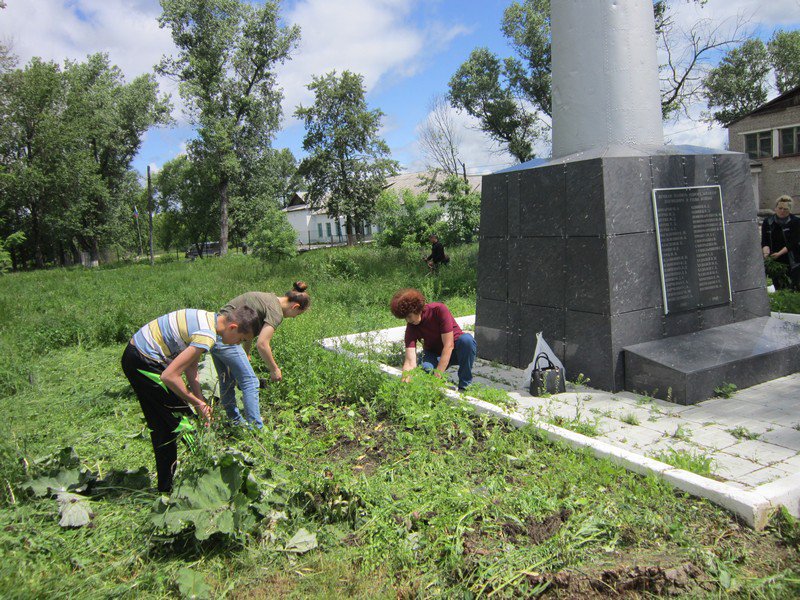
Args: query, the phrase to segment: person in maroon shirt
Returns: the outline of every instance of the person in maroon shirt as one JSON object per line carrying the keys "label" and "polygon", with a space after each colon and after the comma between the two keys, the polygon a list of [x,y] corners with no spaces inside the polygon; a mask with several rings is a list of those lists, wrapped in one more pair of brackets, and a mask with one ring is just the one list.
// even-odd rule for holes
{"label": "person in maroon shirt", "polygon": [[404,382],[409,377],[405,374],[417,366],[416,342],[423,339],[423,352],[421,364],[424,370],[440,377],[450,365],[458,365],[458,390],[463,391],[472,381],[472,369],[477,353],[477,345],[472,335],[462,331],[445,304],[439,303],[426,303],[423,294],[415,289],[402,289],[393,296],[389,307],[394,316],[407,322],[405,337],[405,357],[403,366]]}

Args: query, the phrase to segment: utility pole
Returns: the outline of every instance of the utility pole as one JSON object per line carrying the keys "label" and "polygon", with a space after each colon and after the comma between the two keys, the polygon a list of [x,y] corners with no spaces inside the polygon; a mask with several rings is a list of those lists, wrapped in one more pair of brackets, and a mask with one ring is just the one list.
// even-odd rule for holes
{"label": "utility pole", "polygon": [[137,257],[141,257],[143,253],[141,233],[140,229],[139,214],[137,207],[134,204],[134,219],[136,224],[138,240],[138,253]]}
{"label": "utility pole", "polygon": [[153,209],[154,211],[151,183],[150,165],[147,165],[147,184],[148,204],[149,226],[149,249],[150,265],[154,266],[153,234]]}

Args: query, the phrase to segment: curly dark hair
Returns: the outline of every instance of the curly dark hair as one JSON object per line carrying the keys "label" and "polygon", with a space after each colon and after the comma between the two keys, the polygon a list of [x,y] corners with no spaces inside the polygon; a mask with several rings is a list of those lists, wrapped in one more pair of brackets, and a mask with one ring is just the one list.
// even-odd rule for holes
{"label": "curly dark hair", "polygon": [[399,290],[392,298],[390,304],[391,311],[394,316],[401,319],[405,319],[408,315],[421,313],[426,303],[424,296],[419,290],[411,288]]}

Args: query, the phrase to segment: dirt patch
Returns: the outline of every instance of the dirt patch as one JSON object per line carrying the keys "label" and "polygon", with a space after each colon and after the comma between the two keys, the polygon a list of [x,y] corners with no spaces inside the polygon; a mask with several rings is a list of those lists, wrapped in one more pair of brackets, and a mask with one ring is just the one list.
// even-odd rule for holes
{"label": "dirt patch", "polygon": [[564,509],[558,513],[555,513],[540,520],[530,516],[522,523],[509,521],[502,524],[502,529],[505,536],[516,543],[526,541],[531,544],[536,545],[541,543],[554,536],[569,518],[572,512],[567,509]]}
{"label": "dirt patch", "polygon": [[526,581],[533,586],[547,585],[544,596],[549,597],[578,599],[606,598],[610,596],[621,598],[637,598],[647,595],[671,596],[685,593],[699,586],[698,580],[703,571],[689,561],[676,566],[668,567],[656,565],[640,566],[622,566],[591,572],[561,571],[553,574],[529,574]]}

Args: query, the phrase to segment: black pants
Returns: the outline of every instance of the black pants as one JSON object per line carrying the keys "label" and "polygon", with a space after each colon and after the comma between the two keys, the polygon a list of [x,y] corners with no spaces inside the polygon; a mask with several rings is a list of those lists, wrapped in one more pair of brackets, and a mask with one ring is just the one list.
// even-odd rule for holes
{"label": "black pants", "polygon": [[191,410],[186,403],[175,394],[140,372],[143,371],[159,375],[166,369],[165,365],[148,359],[141,354],[133,344],[129,343],[122,356],[122,368],[137,396],[149,428],[156,461],[158,490],[162,492],[171,491],[177,458],[177,435],[175,431],[180,421],[180,417],[173,413],[191,414]]}

